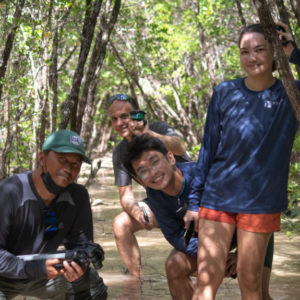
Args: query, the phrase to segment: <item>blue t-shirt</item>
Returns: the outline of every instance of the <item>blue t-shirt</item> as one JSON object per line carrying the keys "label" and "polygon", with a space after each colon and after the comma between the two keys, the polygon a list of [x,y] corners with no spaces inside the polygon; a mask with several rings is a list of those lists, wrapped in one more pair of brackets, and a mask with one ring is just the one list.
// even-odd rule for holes
{"label": "blue t-shirt", "polygon": [[[191,192],[188,198],[194,201],[198,199],[200,206],[223,211],[239,213],[270,213],[284,211],[287,206],[287,191],[289,164],[291,151],[298,124],[282,83],[279,79],[268,89],[259,92],[251,91],[245,86],[244,79],[238,79],[225,82],[216,87],[209,106],[202,145],[199,155],[196,174],[191,186]],[[300,81],[295,82],[300,90]]]}
{"label": "blue t-shirt", "polygon": [[184,180],[183,190],[176,196],[170,196],[158,190],[154,190],[150,188],[146,188],[147,196],[148,196],[147,203],[154,214],[163,234],[170,244],[176,249],[193,256],[197,255],[198,240],[194,237],[191,238],[188,247],[185,247],[184,242],[184,220],[175,213],[180,207],[187,207],[189,210],[198,211],[198,202],[192,202],[188,203],[188,196],[191,181],[194,176],[194,172],[196,168],[196,162],[187,162],[185,163],[178,163],[176,164],[183,174]]}

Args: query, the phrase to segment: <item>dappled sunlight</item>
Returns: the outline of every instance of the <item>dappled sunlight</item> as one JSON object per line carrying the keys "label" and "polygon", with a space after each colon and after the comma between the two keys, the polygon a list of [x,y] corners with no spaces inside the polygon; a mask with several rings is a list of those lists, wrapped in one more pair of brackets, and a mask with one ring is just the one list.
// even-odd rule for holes
{"label": "dappled sunlight", "polygon": [[[92,200],[96,198],[102,200],[103,204],[93,207],[93,211],[95,235],[96,242],[100,243],[105,251],[105,257],[104,266],[99,272],[102,277],[109,288],[109,295],[108,299],[136,300],[171,299],[164,268],[164,264],[172,248],[169,243],[165,240],[159,229],[154,229],[150,231],[141,231],[136,234],[141,249],[144,278],[142,285],[137,284],[127,272],[126,274],[126,268],[120,257],[115,244],[112,228],[112,220],[121,210],[116,187],[113,185],[112,170],[108,168],[103,171],[100,178],[92,186],[90,192]],[[298,300],[300,292],[300,236],[289,240],[284,233],[275,233],[275,249],[272,274],[271,276],[270,293],[274,300]],[[228,278],[224,278],[217,294],[216,300],[240,300],[240,293],[238,283],[236,279]],[[144,191],[141,186],[135,185],[134,188],[139,200],[143,198]],[[206,232],[206,239],[211,240],[215,235],[214,229],[208,228]],[[105,183],[101,185],[101,181],[106,173],[109,179]],[[217,254],[211,253],[214,258]],[[209,248],[205,250],[212,252]]]}

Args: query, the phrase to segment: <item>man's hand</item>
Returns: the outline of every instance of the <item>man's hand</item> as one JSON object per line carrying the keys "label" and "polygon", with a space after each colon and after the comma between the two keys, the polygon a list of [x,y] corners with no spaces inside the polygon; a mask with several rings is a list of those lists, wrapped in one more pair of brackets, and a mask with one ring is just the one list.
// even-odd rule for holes
{"label": "man's hand", "polygon": [[129,129],[132,135],[138,136],[147,132],[149,129],[148,123],[144,124],[144,120],[139,121],[133,120],[131,120],[129,124]]}
{"label": "man's hand", "polygon": [[191,221],[194,221],[195,226],[194,227],[194,231],[197,232],[198,232],[198,211],[195,211],[187,210],[185,214],[183,219],[185,224],[185,229],[187,229],[188,228]]}
{"label": "man's hand", "polygon": [[64,267],[63,272],[63,274],[67,281],[72,282],[77,280],[82,277],[85,272],[87,268],[87,265],[83,267],[78,264],[74,261],[73,260],[70,264],[68,261],[64,260],[63,263]]}
{"label": "man's hand", "polygon": [[[138,218],[137,220],[143,225],[145,229],[149,230],[153,229],[154,225],[153,219],[151,215],[147,210],[145,207],[139,207],[140,209],[139,213]],[[145,216],[146,213],[146,218]],[[148,222],[147,220],[148,218]]]}
{"label": "man's hand", "polygon": [[235,253],[229,253],[227,259],[226,268],[225,272],[224,277],[230,277],[236,275],[237,261],[237,254]]}
{"label": "man's hand", "polygon": [[59,270],[54,267],[54,265],[62,263],[60,259],[47,259],[46,262],[46,269],[47,279],[56,279],[59,275],[63,275],[64,274],[64,270]]}

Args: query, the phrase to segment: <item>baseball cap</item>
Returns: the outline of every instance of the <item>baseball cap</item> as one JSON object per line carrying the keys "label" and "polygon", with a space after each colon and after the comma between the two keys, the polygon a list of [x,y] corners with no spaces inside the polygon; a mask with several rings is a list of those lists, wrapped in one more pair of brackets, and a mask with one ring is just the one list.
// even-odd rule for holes
{"label": "baseball cap", "polygon": [[54,132],[48,136],[43,144],[42,149],[43,151],[48,150],[52,150],[56,152],[65,153],[76,153],[81,155],[83,159],[83,161],[89,164],[91,164],[91,162],[89,158],[85,155],[85,150],[83,141],[81,137],[76,133],[72,131],[64,129],[65,130],[61,130]]}

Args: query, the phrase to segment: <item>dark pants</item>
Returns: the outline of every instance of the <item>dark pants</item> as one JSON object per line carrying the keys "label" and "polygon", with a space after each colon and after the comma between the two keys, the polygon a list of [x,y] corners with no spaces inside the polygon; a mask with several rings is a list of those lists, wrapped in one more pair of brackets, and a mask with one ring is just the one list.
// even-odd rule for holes
{"label": "dark pants", "polygon": [[42,280],[26,282],[18,281],[10,279],[0,279],[0,300],[10,299],[18,295],[36,297],[42,299],[65,300],[106,300],[107,296],[107,288],[95,269],[89,268],[81,279],[73,283],[69,283],[63,276],[59,276],[58,278],[49,280]]}

